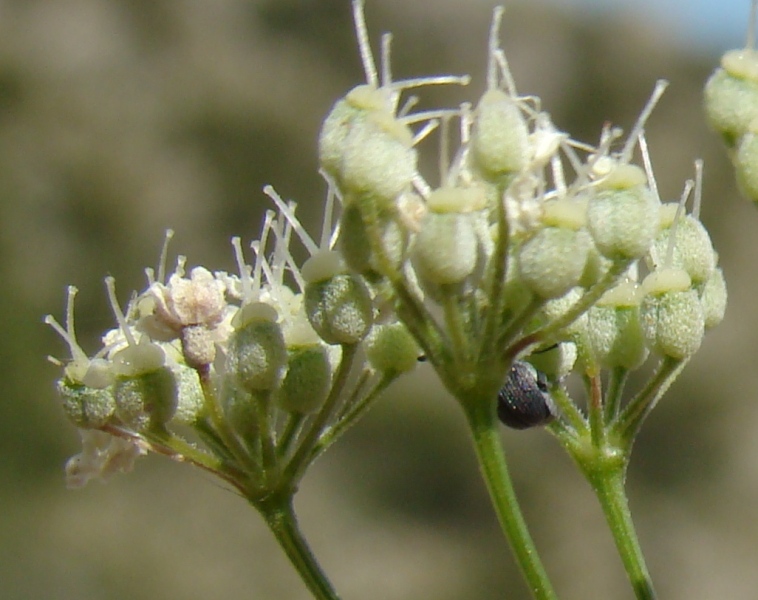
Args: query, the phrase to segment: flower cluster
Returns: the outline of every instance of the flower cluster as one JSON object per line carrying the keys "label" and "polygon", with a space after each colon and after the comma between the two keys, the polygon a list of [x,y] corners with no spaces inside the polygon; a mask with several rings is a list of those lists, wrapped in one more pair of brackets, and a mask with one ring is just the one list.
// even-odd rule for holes
{"label": "flower cluster", "polygon": [[[295,203],[283,201],[272,188],[265,190],[279,210],[266,212],[260,239],[250,244],[256,258],[252,265],[246,264],[240,239],[232,240],[240,273],[212,272],[197,266],[186,273],[184,257],[179,257],[174,273],[165,278],[168,233],[157,274],[149,268],[147,289],[133,295],[125,312],[118,305],[113,278],[105,281],[118,328],[103,335],[103,348],[90,358],[77,343],[74,326],[74,288],[69,288],[65,329],[51,315],[45,319],[69,345],[71,358],[65,365],[58,387],[67,417],[82,430],[83,453],[72,458],[67,467],[68,482],[71,487],[130,468],[135,457],[150,449],[176,456],[227,475],[236,469],[251,476],[250,486],[275,484],[264,481],[273,470],[284,470],[295,455],[299,463],[290,465],[297,473],[361,413],[388,381],[415,366],[419,351],[405,328],[377,310],[373,291],[362,279],[349,271],[333,248],[337,233],[331,229],[334,194],[329,193],[320,245],[309,236],[295,215]],[[214,462],[202,452],[192,453],[175,431],[176,426],[191,426],[221,462]],[[297,237],[311,255],[301,269],[294,261],[289,246]],[[367,357],[362,370],[353,365],[359,346]]]}
{"label": "flower cluster", "polygon": [[711,126],[720,134],[730,153],[740,188],[749,199],[758,202],[758,114],[758,52],[754,47],[755,26],[757,11],[756,2],[753,2],[748,41],[745,48],[726,52],[721,59],[721,66],[714,71],[707,83],[704,92],[706,113]]}
{"label": "flower cluster", "polygon": [[[651,352],[679,361],[688,359],[699,347],[705,330],[722,320],[727,291],[707,232],[699,220],[699,173],[694,210],[685,215],[690,182],[678,203],[660,202],[644,137],[644,124],[666,85],[661,81],[623,145],[612,151],[623,132],[606,125],[596,147],[578,142],[557,128],[535,97],[519,97],[498,39],[502,10],[496,10],[490,35],[486,91],[475,104],[413,114],[414,99],[400,105],[402,91],[427,85],[468,84],[468,77],[442,76],[393,81],[389,65],[390,37],[383,38],[381,82],[372,58],[360,0],[353,6],[366,80],[337,102],[323,123],[318,153],[328,188],[321,239],[313,241],[295,215],[295,204],[281,199],[271,187],[264,190],[278,209],[266,213],[259,240],[250,244],[256,260],[247,265],[239,238],[232,240],[240,273],[236,275],[195,267],[187,275],[183,256],[166,278],[167,237],[157,274],[149,269],[147,289],[133,296],[124,312],[117,303],[114,280],[105,280],[118,327],[103,336],[103,348],[90,358],[76,342],[71,287],[65,328],[46,317],[70,347],[71,358],[58,385],[66,413],[78,428],[119,437],[133,458],[148,448],[184,458],[236,481],[245,472],[244,490],[258,492],[299,479],[306,465],[355,420],[394,377],[413,368],[421,348],[449,389],[464,403],[471,397],[495,398],[516,358],[537,347],[556,349],[534,359],[557,382],[575,367],[586,375],[613,368],[637,369]],[[108,445],[99,438],[68,466],[73,486],[129,466],[124,445]],[[439,133],[439,184],[430,185],[417,169],[419,148],[436,129]],[[189,425],[208,447],[200,451],[177,436],[175,425]],[[289,245],[298,238],[311,257],[301,266],[295,262]],[[640,148],[644,167],[632,164],[636,147]]]}
{"label": "flower cluster", "polygon": [[[698,162],[695,206],[688,215],[685,206],[693,182],[689,182],[680,202],[661,203],[644,137],[644,124],[667,84],[661,81],[620,149],[613,151],[623,132],[606,125],[596,147],[578,142],[555,126],[537,98],[518,96],[498,37],[501,10],[496,10],[490,37],[487,87],[477,102],[445,111],[411,113],[407,104],[398,109],[401,90],[430,84],[465,83],[463,79],[443,77],[393,82],[388,64],[389,40],[385,37],[381,81],[373,61],[359,10],[356,18],[367,80],[338,101],[324,122],[319,142],[320,165],[343,199],[340,246],[348,267],[373,283],[394,304],[400,319],[412,332],[450,390],[465,403],[473,390],[491,379],[490,390],[496,392],[513,360],[527,349],[560,344],[554,376],[563,376],[576,366],[583,373],[595,373],[602,368],[637,369],[649,353],[684,361],[699,348],[705,329],[719,323],[725,310],[726,290],[710,239],[699,219],[701,167]],[[437,184],[428,183],[417,169],[420,142],[435,128],[440,129],[439,176]],[[632,163],[639,146],[643,167]],[[411,124],[426,123],[414,133]],[[452,137],[460,143],[451,153]]]}

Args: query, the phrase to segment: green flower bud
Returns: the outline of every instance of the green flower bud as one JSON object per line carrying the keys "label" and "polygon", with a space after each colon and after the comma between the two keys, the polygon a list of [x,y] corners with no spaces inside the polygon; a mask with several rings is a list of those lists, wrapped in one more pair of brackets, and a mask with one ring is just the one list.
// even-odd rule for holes
{"label": "green flower bud", "polygon": [[309,414],[315,412],[321,407],[329,392],[331,384],[331,369],[326,347],[318,345],[294,348],[289,349],[289,359],[287,373],[277,394],[277,400],[279,407],[288,412],[298,414]]}
{"label": "green flower bud", "polygon": [[706,84],[704,92],[706,113],[711,126],[721,135],[728,147],[734,147],[742,135],[746,132],[749,125],[758,115],[758,53],[751,49],[728,51],[722,58],[721,67],[714,72]]}
{"label": "green flower bud", "polygon": [[477,106],[471,140],[473,162],[487,180],[498,182],[510,175],[520,172],[528,165],[531,154],[528,128],[524,117],[515,100],[502,91],[493,89],[485,92]]}
{"label": "green flower bud", "polygon": [[352,344],[360,342],[367,334],[373,324],[373,309],[370,295],[365,285],[358,277],[351,274],[342,274],[323,281],[307,283],[304,295],[304,308],[312,327],[327,344]]}
{"label": "green flower bud", "polygon": [[159,368],[134,375],[118,376],[114,384],[113,389],[116,405],[116,416],[128,426],[138,431],[165,424],[174,416],[177,406],[177,386],[175,376],[169,368],[163,366]]}
{"label": "green flower bud", "polygon": [[350,92],[346,98],[338,102],[325,120],[319,139],[319,155],[323,169],[335,178],[343,190],[345,203],[364,197],[390,202],[408,188],[416,172],[417,153],[412,146],[412,132],[389,113],[381,92],[367,86],[360,86]]}
{"label": "green flower bud", "polygon": [[[341,220],[339,241],[341,253],[348,266],[354,271],[362,275],[371,275],[378,271],[377,261],[374,256],[366,224],[363,217],[361,207],[355,204],[348,204],[344,208]],[[375,211],[376,222],[372,224],[378,231],[384,258],[396,269],[400,268],[405,258],[409,242],[409,234],[391,214],[389,210],[379,210]]]}
{"label": "green flower bud", "polygon": [[588,229],[599,252],[606,257],[612,260],[634,259],[643,256],[648,250],[658,232],[660,219],[659,210],[660,203],[647,186],[639,183],[640,176],[644,179],[644,174],[636,167],[628,165],[617,167],[604,181],[598,192],[589,201],[587,215]]}
{"label": "green flower bud", "polygon": [[379,325],[373,328],[366,341],[366,357],[373,368],[382,373],[401,373],[413,370],[416,366],[420,351],[412,335],[402,323],[395,323]]}
{"label": "green flower bud", "polygon": [[182,365],[178,365],[172,368],[177,385],[177,407],[171,422],[187,425],[193,424],[204,409],[204,395],[197,372],[195,369]]}
{"label": "green flower bud", "polygon": [[706,330],[716,326],[722,321],[725,313],[727,301],[727,291],[725,281],[721,268],[716,268],[704,286],[702,291],[701,300],[703,306],[704,318],[704,322]]}
{"label": "green flower bud", "polygon": [[600,366],[606,368],[622,367],[631,370],[639,368],[649,356],[645,338],[640,320],[639,309],[640,293],[634,284],[623,283],[604,295],[597,305],[588,310],[587,336],[590,349],[596,363]]}
{"label": "green flower bud", "polygon": [[67,417],[78,427],[84,429],[96,429],[105,425],[114,413],[116,408],[116,404],[111,388],[95,388],[86,386],[64,377],[57,382],[57,388],[62,400],[63,409]]}
{"label": "green flower bud", "polygon": [[559,227],[544,227],[522,245],[518,254],[519,275],[523,283],[536,294],[547,299],[560,297],[577,285],[584,271],[590,244],[586,231]]}
{"label": "green flower bud", "polygon": [[749,128],[740,139],[733,161],[737,181],[740,189],[747,198],[754,202],[758,202],[758,132],[758,122],[754,121]]}
{"label": "green flower bud", "polygon": [[659,354],[676,359],[684,359],[693,355],[700,347],[704,333],[704,310],[696,291],[689,286],[689,277],[681,270],[669,269],[652,273],[644,281],[642,287],[647,294],[641,303],[640,314],[644,333],[650,347]]}
{"label": "green flower bud", "polygon": [[[697,285],[709,279],[715,268],[716,257],[709,234],[700,221],[689,215],[687,215],[677,223],[671,266],[684,270],[689,276],[693,284]],[[667,255],[671,237],[671,227],[664,227],[649,250],[652,266],[667,264]]]}
{"label": "green flower bud", "polygon": [[241,388],[233,376],[232,376],[224,378],[221,388],[221,399],[225,417],[231,425],[233,429],[250,447],[254,447],[260,432],[259,411],[256,404],[259,400],[256,395]]}
{"label": "green flower bud", "polygon": [[525,359],[536,368],[539,372],[543,373],[552,379],[559,379],[570,374],[577,359],[577,348],[575,344],[571,342],[563,342],[548,350],[536,352],[530,355]]}
{"label": "green flower bud", "polygon": [[417,235],[412,254],[412,261],[420,280],[433,286],[459,283],[474,272],[477,262],[478,237],[475,229],[474,218],[471,214],[450,213],[444,214],[429,212],[424,219],[421,230]]}
{"label": "green flower bud", "polygon": [[271,307],[262,303],[252,303],[241,308],[233,323],[236,329],[229,339],[226,360],[226,372],[234,374],[240,387],[248,392],[272,390],[279,385],[287,360],[287,354],[284,340],[280,326],[276,323],[276,311]]}

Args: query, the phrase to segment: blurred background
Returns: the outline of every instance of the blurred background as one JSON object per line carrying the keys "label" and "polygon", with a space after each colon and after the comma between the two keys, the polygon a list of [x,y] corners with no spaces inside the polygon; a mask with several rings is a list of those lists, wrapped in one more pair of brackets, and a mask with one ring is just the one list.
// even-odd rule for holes
{"label": "blurred background", "polygon": [[[244,502],[202,473],[155,456],[140,460],[134,473],[74,492],[64,489],[62,465],[80,449],[77,433],[64,419],[52,387],[59,370],[45,361],[46,354],[66,355],[60,340],[41,321],[46,312],[62,317],[66,284],[80,287],[77,307],[79,339],[89,351],[112,322],[103,291],[102,276],[116,275],[121,298],[144,285],[143,267],[155,265],[166,227],[177,230],[172,249],[211,269],[233,269],[229,236],[255,237],[267,202],[260,189],[268,183],[300,203],[301,218],[316,223],[324,191],[316,165],[315,143],[321,120],[336,99],[362,80],[347,0],[0,0],[0,345],[0,453],[0,597],[5,600],[234,599],[306,599],[304,588],[259,518]],[[594,142],[605,119],[628,129],[660,76],[672,83],[648,125],[648,136],[661,195],[676,199],[696,157],[706,160],[703,219],[714,239],[731,293],[727,316],[649,420],[636,446],[628,477],[632,510],[661,599],[753,599],[758,585],[758,434],[758,369],[754,368],[758,322],[758,213],[738,195],[723,147],[704,124],[700,89],[724,50],[744,44],[748,0],[600,0],[508,2],[502,38],[521,94],[538,94],[557,125],[579,139]],[[297,498],[302,527],[344,599],[395,600],[528,598],[490,508],[458,409],[424,368],[396,385],[376,409],[310,471]],[[621,599],[633,597],[594,496],[558,445],[544,431],[503,432],[513,474],[537,543],[562,599]],[[375,43],[383,31],[394,32],[393,63],[396,78],[439,73],[472,73],[470,87],[431,94],[435,106],[475,100],[482,91],[487,33],[494,3],[487,0],[368,0],[367,19]]]}

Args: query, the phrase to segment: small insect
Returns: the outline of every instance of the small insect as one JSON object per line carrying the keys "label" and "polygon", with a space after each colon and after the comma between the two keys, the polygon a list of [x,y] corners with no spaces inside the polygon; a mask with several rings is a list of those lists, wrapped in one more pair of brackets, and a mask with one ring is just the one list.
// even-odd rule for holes
{"label": "small insect", "polygon": [[554,402],[548,392],[546,376],[529,363],[524,361],[515,361],[512,366],[507,378],[498,394],[497,414],[500,420],[504,425],[516,429],[525,429],[545,425],[554,419],[557,412]]}

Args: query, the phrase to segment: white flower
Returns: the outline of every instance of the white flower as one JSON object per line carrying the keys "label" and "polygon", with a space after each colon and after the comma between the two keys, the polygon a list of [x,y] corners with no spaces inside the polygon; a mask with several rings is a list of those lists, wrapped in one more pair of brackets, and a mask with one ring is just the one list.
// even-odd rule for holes
{"label": "white flower", "polygon": [[106,480],[112,475],[118,472],[125,473],[132,470],[135,459],[147,453],[146,446],[136,441],[122,439],[100,431],[79,429],[82,442],[82,452],[69,459],[65,465],[66,484],[69,489],[80,488],[87,484],[90,479],[96,479]]}
{"label": "white flower", "polygon": [[200,325],[212,330],[224,319],[226,306],[224,294],[225,286],[223,282],[215,278],[211,272],[201,266],[191,270],[189,279],[183,277],[183,273],[174,273],[169,279],[168,286],[158,282],[153,283],[147,292],[156,299],[155,312],[157,318],[174,330],[179,331],[186,327]]}

